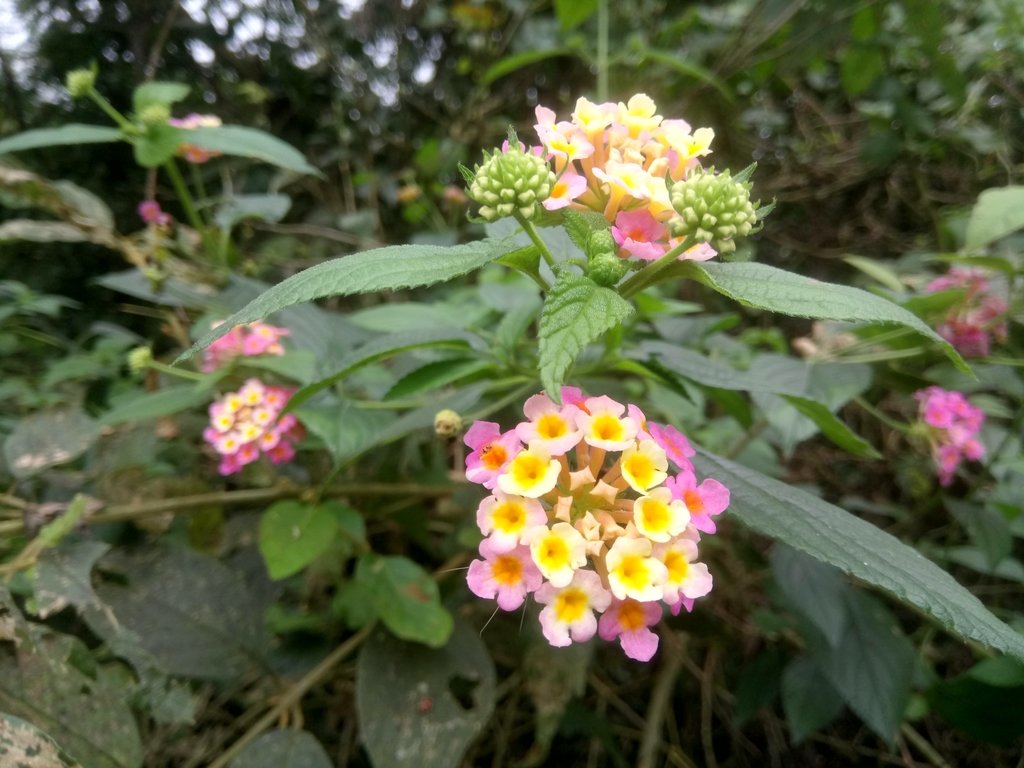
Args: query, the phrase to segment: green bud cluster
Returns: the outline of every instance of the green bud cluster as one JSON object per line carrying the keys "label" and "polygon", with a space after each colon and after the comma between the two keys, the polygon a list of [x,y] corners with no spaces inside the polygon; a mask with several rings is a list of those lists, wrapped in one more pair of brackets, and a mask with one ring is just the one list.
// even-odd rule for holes
{"label": "green bud cluster", "polygon": [[749,235],[756,223],[755,208],[749,197],[751,182],[734,180],[728,170],[718,174],[711,170],[691,174],[686,178],[671,185],[669,192],[672,205],[680,217],[673,222],[673,235],[685,234],[700,242],[708,242],[721,253],[730,253],[736,250],[735,239]]}
{"label": "green bud cluster", "polygon": [[96,80],[96,71],[89,69],[80,69],[71,71],[66,74],[66,87],[70,95],[74,98],[79,98],[87,96],[93,88]]}
{"label": "green bud cluster", "polygon": [[527,220],[531,220],[537,215],[540,204],[550,195],[556,181],[556,176],[548,164],[541,157],[512,146],[507,153],[496,151],[488,156],[486,152],[484,162],[476,170],[468,191],[468,196],[480,205],[479,216],[487,221],[494,221],[517,213]]}
{"label": "green bud cluster", "polygon": [[449,409],[445,409],[440,411],[435,415],[434,422],[435,433],[440,437],[446,439],[451,439],[457,436],[461,432],[463,424],[461,416],[456,411]]}
{"label": "green bud cluster", "polygon": [[130,370],[134,373],[139,373],[147,369],[153,360],[152,352],[150,348],[146,346],[140,346],[129,351],[127,357],[127,363]]}
{"label": "green bud cluster", "polygon": [[616,285],[630,267],[626,261],[618,256],[613,251],[599,254],[590,259],[587,268],[587,276],[597,284],[604,287],[611,287]]}

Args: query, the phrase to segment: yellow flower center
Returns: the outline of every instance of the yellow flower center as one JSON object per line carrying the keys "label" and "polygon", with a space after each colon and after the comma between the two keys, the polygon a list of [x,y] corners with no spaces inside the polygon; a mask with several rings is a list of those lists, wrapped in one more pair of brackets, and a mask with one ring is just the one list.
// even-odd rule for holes
{"label": "yellow flower center", "polygon": [[668,580],[673,583],[680,583],[686,580],[689,569],[689,564],[682,552],[678,550],[670,550],[666,555],[664,562],[669,574]]}
{"label": "yellow flower center", "polygon": [[568,185],[566,182],[559,180],[554,185],[550,194],[550,198],[556,199],[560,198],[567,194],[568,190]]}
{"label": "yellow flower center", "polygon": [[653,484],[655,467],[649,455],[637,452],[631,455],[624,461],[623,472],[633,478],[637,484],[644,488],[648,488]]}
{"label": "yellow flower center", "polygon": [[547,439],[551,439],[564,436],[568,431],[567,425],[564,419],[558,414],[544,414],[537,422],[537,434],[541,437]]}
{"label": "yellow flower center", "polygon": [[662,501],[652,498],[645,498],[640,501],[640,506],[641,516],[646,530],[652,532],[662,532],[668,529],[672,520],[672,515],[669,506]]}
{"label": "yellow flower center", "polygon": [[543,461],[536,456],[527,452],[523,452],[518,455],[510,467],[510,472],[516,483],[522,487],[528,487],[535,484],[542,479],[548,466],[547,462]]}
{"label": "yellow flower center", "polygon": [[650,584],[650,574],[644,557],[634,554],[628,554],[623,557],[615,570],[616,575],[621,583],[631,590],[642,590]]}
{"label": "yellow flower center", "polygon": [[565,541],[557,535],[548,535],[543,541],[537,552],[538,565],[549,571],[563,568],[569,562],[569,549]]}
{"label": "yellow flower center", "polygon": [[526,517],[526,513],[522,504],[518,502],[511,502],[508,501],[497,504],[492,511],[492,517],[495,529],[505,533],[517,531],[521,529],[525,523]]}
{"label": "yellow flower center", "polygon": [[589,601],[585,592],[578,588],[572,587],[562,591],[556,599],[554,606],[555,614],[559,621],[565,623],[574,623],[582,617],[589,605]]}
{"label": "yellow flower center", "polygon": [[598,439],[606,441],[618,441],[623,440],[624,430],[620,420],[616,417],[609,414],[600,414],[592,422],[591,427],[593,436]]}
{"label": "yellow flower center", "polygon": [[493,578],[500,584],[507,586],[513,586],[519,584],[522,579],[522,572],[523,568],[522,563],[518,558],[512,555],[503,555],[495,558],[492,568]]}

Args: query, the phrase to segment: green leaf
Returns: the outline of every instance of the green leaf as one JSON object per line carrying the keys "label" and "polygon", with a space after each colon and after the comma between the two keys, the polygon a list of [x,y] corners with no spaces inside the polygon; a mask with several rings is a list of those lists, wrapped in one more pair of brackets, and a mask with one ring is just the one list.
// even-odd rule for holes
{"label": "green leaf", "polygon": [[843,422],[839,419],[822,403],[807,398],[789,395],[781,396],[799,412],[813,421],[819,428],[824,436],[836,445],[859,458],[880,459],[881,455],[873,446],[854,432]]}
{"label": "green leaf", "polygon": [[254,194],[252,195],[236,195],[231,197],[216,210],[214,221],[218,227],[229,229],[235,226],[238,222],[249,219],[259,219],[273,223],[280,221],[287,213],[291,206],[291,198],[284,194]]}
{"label": "green leaf", "polygon": [[17,422],[3,444],[3,454],[8,468],[17,480],[26,478],[51,467],[67,463],[77,458],[91,446],[99,436],[98,424],[78,409],[57,409],[35,413]]}
{"label": "green leaf", "polygon": [[989,612],[982,603],[944,571],[912,548],[876,527],[802,490],[790,486],[728,460],[705,453],[694,458],[700,473],[714,477],[731,489],[730,511],[744,524],[759,533],[783,541],[788,545],[882,590],[925,613],[953,634],[965,640],[974,640],[1024,660],[1024,638]]}
{"label": "green leaf", "polygon": [[311,397],[336,383],[360,368],[382,359],[413,349],[426,348],[466,348],[473,336],[463,331],[443,329],[414,332],[397,333],[377,338],[355,350],[339,363],[339,370],[327,377],[299,389],[289,401],[286,412],[290,411],[308,401]]}
{"label": "green leaf", "polygon": [[359,559],[355,579],[361,589],[365,591],[377,615],[393,634],[402,639],[425,644],[435,648],[444,646],[452,632],[452,616],[441,604],[437,585],[421,567],[405,557],[368,555]]}
{"label": "green leaf", "polygon": [[167,81],[150,81],[139,86],[133,93],[133,111],[139,116],[145,108],[152,105],[160,105],[169,106],[186,98],[191,89],[187,84]]}
{"label": "green leaf", "polygon": [[799,744],[809,735],[831,723],[842,711],[844,704],[843,700],[824,675],[816,659],[807,656],[792,661],[783,672],[781,686],[782,704],[793,745]]}
{"label": "green leaf", "polygon": [[1010,686],[996,686],[976,679],[973,674],[977,666],[965,675],[953,680],[940,683],[928,691],[928,700],[932,709],[948,722],[961,729],[973,739],[1009,747],[1024,734],[1024,685]]}
{"label": "green leaf", "polygon": [[734,720],[737,726],[742,728],[764,707],[769,706],[779,693],[783,656],[778,648],[769,646],[748,662],[744,663],[735,690]]}
{"label": "green leaf", "polygon": [[599,0],[555,0],[554,5],[555,13],[563,31],[570,30],[590,18],[597,9]]}
{"label": "green leaf", "polygon": [[434,361],[418,368],[402,377],[384,396],[385,400],[401,399],[439,388],[479,374],[492,368],[493,364],[488,361],[469,358]]}
{"label": "green leaf", "polygon": [[558,278],[547,297],[539,322],[539,371],[542,383],[549,396],[558,401],[560,387],[569,368],[583,349],[610,329],[618,325],[633,313],[633,306],[611,289],[599,286],[586,277],[564,271]]}
{"label": "green leaf", "polygon": [[201,127],[184,131],[187,136],[183,139],[189,144],[204,149],[219,152],[228,155],[257,159],[300,174],[321,175],[317,169],[308,163],[299,151],[285,142],[261,130],[240,126],[225,125],[218,127]]}
{"label": "green leaf", "polygon": [[109,669],[100,666],[93,677],[86,675],[73,663],[72,658],[88,652],[71,636],[43,634],[32,627],[32,641],[24,641],[15,652],[0,653],[0,710],[31,721],[49,734],[72,756],[88,768],[139,768],[143,761],[143,752],[134,717],[129,705],[133,692],[123,684],[123,676],[111,674]]}
{"label": "green leaf", "polygon": [[337,466],[355,458],[376,444],[383,430],[392,425],[395,419],[392,414],[376,410],[361,409],[349,401],[341,400],[333,403],[305,406],[296,410],[295,414],[309,431],[321,439]]}
{"label": "green leaf", "polygon": [[188,351],[179,357],[179,361],[189,358],[237,325],[263,319],[281,309],[320,298],[424,286],[447,281],[483,266],[501,256],[507,247],[505,242],[487,239],[459,246],[403,245],[385,247],[338,258],[318,265],[297,274],[270,288],[230,317],[222,324],[206,334]]}
{"label": "green leaf", "polygon": [[885,287],[897,292],[902,292],[905,288],[897,272],[880,260],[856,255],[849,255],[842,258],[845,262],[859,270]]}
{"label": "green leaf", "polygon": [[278,501],[267,509],[261,517],[259,529],[259,548],[272,579],[279,580],[300,571],[329,549],[338,530],[337,521],[327,505],[313,505],[294,500]]}
{"label": "green leaf", "polygon": [[99,599],[92,587],[91,575],[93,566],[109,549],[110,545],[103,542],[84,540],[64,543],[57,547],[45,550],[38,558],[32,576],[37,615],[44,619],[70,605],[80,610],[101,605]]}
{"label": "green leaf", "polygon": [[886,61],[881,51],[876,47],[868,45],[858,45],[849,49],[843,57],[840,66],[840,73],[843,89],[848,96],[854,98],[861,96],[886,72]]}
{"label": "green leaf", "polygon": [[[968,221],[965,239],[965,248],[969,250],[979,249],[1024,227],[1024,186],[1009,186],[986,190],[981,193]],[[2,142],[0,142],[0,154],[2,154]]]}
{"label": "green leaf", "polygon": [[347,317],[355,326],[379,333],[391,333],[419,331],[429,328],[438,328],[463,329],[472,322],[474,313],[479,316],[481,312],[467,311],[467,307],[445,304],[430,304],[415,302],[387,302],[376,306],[350,313]]}
{"label": "green leaf", "polygon": [[671,372],[704,386],[730,390],[803,395],[806,390],[802,383],[795,384],[781,377],[758,375],[736,369],[729,365],[687,348],[664,342],[642,342],[639,350],[628,355],[641,360],[652,360]]}
{"label": "green leaf", "polygon": [[727,83],[717,76],[711,71],[695,63],[672,52],[658,49],[650,48],[643,46],[638,52],[642,60],[655,62],[669,68],[686,77],[690,77],[711,86],[730,103],[735,103],[735,97]]}
{"label": "green leaf", "polygon": [[133,421],[147,420],[175,414],[192,408],[209,401],[211,396],[208,388],[190,384],[169,387],[155,392],[146,393],[127,402],[116,406],[101,417],[100,426],[108,427]]}
{"label": "green leaf", "polygon": [[483,85],[488,85],[501,78],[517,70],[535,63],[556,57],[571,56],[575,55],[571,49],[563,47],[543,49],[531,49],[505,57],[494,64],[483,74],[481,81]]}
{"label": "green leaf", "polygon": [[362,646],[356,667],[356,704],[362,739],[374,768],[450,768],[461,763],[465,752],[487,723],[494,709],[496,678],[493,662],[476,629],[459,620],[446,645],[435,650],[404,642],[379,629]]}
{"label": "green leaf", "polygon": [[268,731],[246,746],[230,763],[230,768],[331,768],[333,763],[321,744],[313,735],[306,731],[288,728]]}
{"label": "green leaf", "polygon": [[265,664],[264,655],[270,643],[263,620],[264,606],[242,575],[214,559],[180,546],[162,546],[153,548],[111,552],[101,561],[102,572],[116,574],[120,578],[99,583],[94,588],[104,606],[102,610],[89,610],[84,616],[91,630],[110,644],[116,653],[141,666],[153,665],[170,674],[209,680],[235,680]]}
{"label": "green leaf", "polygon": [[58,768],[62,766],[77,768],[77,764],[62,754],[60,748],[49,736],[26,721],[12,715],[0,713],[0,764],[14,768]]}
{"label": "green leaf", "polygon": [[62,145],[71,145],[114,142],[122,139],[121,132],[116,128],[71,123],[55,128],[36,129],[14,135],[0,141],[0,155],[31,149]]}
{"label": "green leaf", "polygon": [[773,577],[787,599],[799,613],[819,630],[831,646],[838,645],[847,627],[847,611],[843,599],[849,587],[838,570],[779,542],[774,549],[771,560]]}
{"label": "green leaf", "polygon": [[133,151],[136,162],[143,167],[152,168],[162,165],[175,156],[179,146],[183,142],[186,131],[168,124],[147,125],[146,134],[133,141]]}
{"label": "green leaf", "polygon": [[839,645],[817,656],[826,677],[847,703],[869,727],[890,744],[894,744],[910,694],[916,656],[913,646],[896,628],[893,620],[877,601],[856,591],[848,591],[845,601],[849,614],[848,626]]}
{"label": "green leaf", "polygon": [[703,263],[687,262],[678,266],[678,272],[698,280],[714,290],[747,306],[799,317],[903,325],[938,343],[958,368],[970,375],[970,369],[953,347],[917,316],[889,301],[874,294],[853,287],[827,283],[758,263]]}
{"label": "green leaf", "polygon": [[590,236],[593,232],[608,231],[610,226],[607,220],[599,213],[591,211],[579,212],[567,208],[563,211],[564,225],[565,232],[573,243],[584,253],[588,253]]}

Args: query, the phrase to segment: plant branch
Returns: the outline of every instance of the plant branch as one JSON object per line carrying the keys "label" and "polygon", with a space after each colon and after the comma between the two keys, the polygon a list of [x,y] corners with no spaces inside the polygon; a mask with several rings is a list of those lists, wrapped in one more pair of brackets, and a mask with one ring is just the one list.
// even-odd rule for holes
{"label": "plant branch", "polygon": [[533,224],[524,217],[517,211],[514,215],[514,217],[534,244],[549,267],[554,271],[556,268],[555,260],[547,245],[539,235],[536,230]]}
{"label": "plant branch", "polygon": [[188,220],[192,227],[201,233],[205,227],[195,208],[191,195],[173,158],[164,163],[164,168],[170,179]]}
{"label": "plant branch", "polygon": [[688,237],[655,261],[638,271],[619,287],[619,292],[622,297],[627,299],[654,283],[657,277],[662,271],[675,262],[680,254],[693,245],[692,239]]}
{"label": "plant branch", "polygon": [[662,634],[662,665],[654,685],[645,718],[645,723],[637,760],[637,768],[653,768],[656,764],[659,744],[667,710],[675,684],[682,666],[683,648],[684,639],[677,633],[665,630]]}

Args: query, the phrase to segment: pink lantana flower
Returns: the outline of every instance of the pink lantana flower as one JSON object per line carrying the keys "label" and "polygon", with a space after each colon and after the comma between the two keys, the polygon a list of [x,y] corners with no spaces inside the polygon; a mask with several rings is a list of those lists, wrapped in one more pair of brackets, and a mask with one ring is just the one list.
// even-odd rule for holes
{"label": "pink lantana flower", "polygon": [[[285,328],[273,326],[262,322],[255,322],[251,324],[236,326],[213,342],[205,349],[201,370],[206,373],[212,372],[238,357],[269,355],[281,356],[286,352],[280,340],[290,335],[290,331]],[[218,327],[223,321],[213,323],[212,328]]]}
{"label": "pink lantana flower", "polygon": [[683,501],[690,513],[690,522],[699,531],[712,534],[717,530],[713,517],[722,513],[730,504],[730,492],[722,483],[709,477],[698,485],[694,472],[690,469],[683,469],[679,474],[665,481],[665,486],[671,490],[673,498]]}
{"label": "pink lantana flower", "polygon": [[498,423],[478,421],[474,423],[464,436],[464,443],[474,451],[466,458],[466,476],[469,481],[483,485],[486,489],[493,489],[499,475],[512,459],[523,449],[514,429],[502,434]]}
{"label": "pink lantana flower", "polygon": [[681,261],[689,260],[698,261],[706,261],[711,259],[718,255],[718,251],[707,242],[703,242],[695,245],[685,250],[677,259]]}
{"label": "pink lantana flower", "polygon": [[662,616],[661,606],[656,602],[640,602],[630,599],[619,601],[615,599],[602,615],[598,623],[598,632],[601,638],[607,641],[618,639],[623,650],[628,657],[638,661],[649,661],[657,651],[660,638],[648,628],[659,622]]}
{"label": "pink lantana flower", "polygon": [[688,602],[687,611],[692,610],[693,601],[708,594],[713,589],[713,579],[706,565],[695,561],[698,556],[697,542],[694,537],[685,533],[671,541],[654,545],[653,553],[668,569],[668,578],[664,586],[663,601],[672,609],[673,615],[677,615],[684,599]]}
{"label": "pink lantana flower", "polygon": [[595,612],[600,613],[607,609],[611,602],[612,596],[602,585],[600,575],[588,570],[577,570],[568,586],[559,589],[549,582],[542,585],[535,594],[535,601],[546,606],[541,612],[539,618],[544,636],[552,646],[563,647],[575,642],[585,642],[593,637],[597,629]]}
{"label": "pink lantana flower", "polygon": [[523,545],[506,552],[497,552],[491,541],[486,539],[479,544],[479,553],[484,559],[471,562],[467,575],[468,588],[476,595],[486,599],[496,599],[500,609],[507,611],[515,610],[522,605],[527,594],[535,591],[541,586],[542,576],[531,558],[529,549]]}
{"label": "pink lantana flower", "polygon": [[583,432],[585,442],[591,446],[605,450],[620,451],[631,446],[639,430],[639,426],[630,416],[623,417],[626,407],[607,396],[586,398],[584,405],[585,410],[576,415],[577,424]]}
{"label": "pink lantana flower", "polygon": [[138,206],[137,211],[140,217],[147,224],[151,224],[159,226],[167,226],[172,222],[172,217],[163,211],[160,205],[156,200],[148,199],[141,202]]}
{"label": "pink lantana flower", "polygon": [[983,411],[970,403],[962,393],[934,386],[915,392],[914,396],[920,403],[920,417],[927,430],[940,485],[947,486],[951,484],[962,459],[979,460],[984,457],[985,447],[976,437],[984,424],[985,415]]}
{"label": "pink lantana flower", "polygon": [[672,425],[662,425],[652,422],[647,422],[647,430],[653,440],[665,451],[666,455],[679,469],[692,471],[692,464],[689,459],[695,455],[695,451],[686,436]]}
{"label": "pink lantana flower", "polygon": [[655,260],[666,253],[666,247],[663,241],[667,238],[667,229],[655,219],[647,208],[630,211],[619,211],[611,230],[613,238],[623,251],[629,255],[644,260]]}

